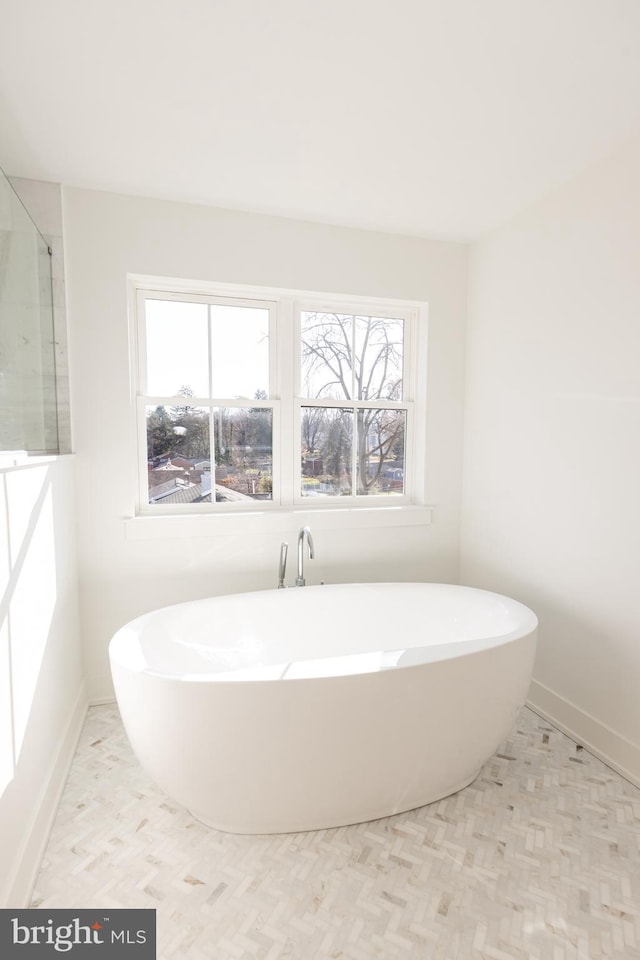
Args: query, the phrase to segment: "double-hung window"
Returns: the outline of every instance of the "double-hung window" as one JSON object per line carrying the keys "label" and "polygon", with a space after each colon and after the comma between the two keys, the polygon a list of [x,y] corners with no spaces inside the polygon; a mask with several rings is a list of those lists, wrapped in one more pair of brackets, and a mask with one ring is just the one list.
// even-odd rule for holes
{"label": "double-hung window", "polygon": [[329,302],[296,292],[204,285],[196,289],[147,278],[132,281],[132,304],[134,316],[135,394],[139,472],[139,514],[245,512],[303,505],[311,509],[420,503],[422,499],[426,340],[421,305],[349,298]]}

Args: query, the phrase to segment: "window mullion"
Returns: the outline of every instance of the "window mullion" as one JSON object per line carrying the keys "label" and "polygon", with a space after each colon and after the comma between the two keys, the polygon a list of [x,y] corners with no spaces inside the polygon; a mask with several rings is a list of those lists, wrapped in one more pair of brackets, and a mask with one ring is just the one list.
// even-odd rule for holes
{"label": "window mullion", "polygon": [[357,455],[359,438],[358,417],[356,405],[355,401],[361,399],[356,394],[356,387],[357,383],[356,372],[356,316],[352,315],[351,319],[352,323],[351,338],[351,366],[352,370],[351,383],[352,427],[352,472],[351,493],[352,497],[356,498],[358,489],[357,478],[357,474],[358,460]]}
{"label": "window mullion", "polygon": [[213,358],[212,315],[212,304],[207,304],[207,332],[208,354],[208,395],[209,399],[213,398]]}
{"label": "window mullion", "polygon": [[[278,304],[277,327],[277,371],[276,392],[279,399],[280,408],[278,420],[278,441],[279,455],[277,459],[279,484],[279,502],[285,504],[294,502],[299,484],[299,456],[295,458],[300,446],[300,406],[296,399],[296,392],[299,388],[299,373],[297,369],[300,346],[298,315],[291,298],[282,298]],[[276,465],[276,457],[274,452],[274,474]]]}
{"label": "window mullion", "polygon": [[[211,405],[209,407],[209,460],[210,464],[211,504],[213,509],[216,503],[216,475],[217,471],[215,437],[215,416],[216,408]],[[207,306],[207,321],[208,397],[211,402],[213,396],[213,364],[212,305],[210,302]]]}

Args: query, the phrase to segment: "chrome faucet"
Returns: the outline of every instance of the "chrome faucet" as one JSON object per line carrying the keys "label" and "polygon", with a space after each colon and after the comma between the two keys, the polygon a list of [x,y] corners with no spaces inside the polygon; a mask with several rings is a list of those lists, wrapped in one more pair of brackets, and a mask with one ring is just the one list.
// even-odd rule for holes
{"label": "chrome faucet", "polygon": [[314,547],[312,535],[309,527],[305,526],[300,531],[298,537],[297,572],[297,576],[295,582],[295,587],[301,587],[305,586],[305,581],[303,573],[303,556],[305,539],[307,540],[308,554],[309,559],[314,559]]}

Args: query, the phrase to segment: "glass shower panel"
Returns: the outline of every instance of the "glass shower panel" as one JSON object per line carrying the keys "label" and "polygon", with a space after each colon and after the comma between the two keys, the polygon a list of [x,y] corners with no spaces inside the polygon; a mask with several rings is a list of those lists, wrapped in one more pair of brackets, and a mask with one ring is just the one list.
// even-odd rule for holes
{"label": "glass shower panel", "polygon": [[37,229],[6,177],[0,171],[0,451],[22,451],[32,454],[58,453],[59,449],[51,260],[49,246]]}

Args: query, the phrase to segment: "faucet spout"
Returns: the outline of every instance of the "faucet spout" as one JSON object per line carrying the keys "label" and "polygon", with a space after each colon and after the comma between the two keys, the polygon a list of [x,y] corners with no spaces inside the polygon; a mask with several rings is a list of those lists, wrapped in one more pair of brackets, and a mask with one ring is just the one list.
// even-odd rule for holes
{"label": "faucet spout", "polygon": [[309,560],[314,558],[314,547],[312,535],[309,526],[304,526],[300,531],[298,537],[297,572],[295,583],[296,587],[301,587],[305,586],[304,571],[304,545],[306,540]]}

